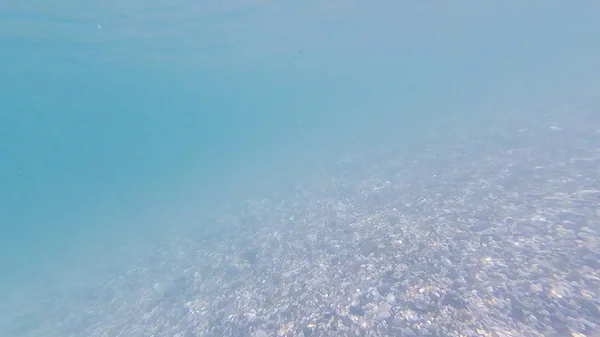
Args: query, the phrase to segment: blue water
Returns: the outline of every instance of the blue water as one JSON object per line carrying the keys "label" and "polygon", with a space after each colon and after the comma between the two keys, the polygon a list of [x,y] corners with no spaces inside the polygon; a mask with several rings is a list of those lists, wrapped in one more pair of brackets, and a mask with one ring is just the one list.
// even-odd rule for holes
{"label": "blue water", "polygon": [[464,123],[475,116],[461,109],[488,100],[515,100],[543,87],[552,90],[582,86],[598,76],[600,49],[599,3],[595,1],[426,3],[391,1],[221,1],[217,2],[163,1],[48,2],[11,0],[0,3],[0,281],[3,291],[20,293],[79,268],[98,266],[136,253],[141,254],[157,240],[167,241],[178,226],[189,226],[205,210],[267,187],[283,171],[303,173],[318,167],[320,162],[362,146],[375,146],[385,135],[400,134],[409,139],[430,123]]}

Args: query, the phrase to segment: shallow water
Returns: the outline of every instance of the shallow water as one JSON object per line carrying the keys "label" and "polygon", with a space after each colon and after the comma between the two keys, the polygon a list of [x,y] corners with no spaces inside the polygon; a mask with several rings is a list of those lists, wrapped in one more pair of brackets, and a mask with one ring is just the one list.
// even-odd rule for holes
{"label": "shallow water", "polygon": [[[293,3],[289,1],[224,1],[212,4],[185,2],[39,2],[11,1],[0,4],[0,235],[1,296],[12,299],[1,306],[8,326],[22,326],[9,313],[18,313],[16,319],[40,328],[58,323],[44,316],[28,315],[31,298],[50,297],[83,283],[123,273],[191,229],[214,227],[213,216],[226,214],[247,200],[292,189],[296,181],[316,181],[326,167],[347,157],[403,143],[419,152],[420,137],[438,131],[440,142],[454,130],[488,126],[521,103],[550,105],[556,97],[568,98],[597,85],[600,28],[595,21],[600,5],[592,2],[577,3],[507,2],[496,4],[403,4],[392,1],[308,1]],[[13,330],[27,336],[27,328]]]}

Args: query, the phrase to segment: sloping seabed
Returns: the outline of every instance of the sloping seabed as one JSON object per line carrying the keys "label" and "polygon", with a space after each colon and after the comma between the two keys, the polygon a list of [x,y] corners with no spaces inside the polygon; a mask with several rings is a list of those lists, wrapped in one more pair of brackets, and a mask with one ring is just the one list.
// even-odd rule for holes
{"label": "sloping seabed", "polygon": [[432,134],[411,148],[387,144],[376,151],[338,161],[313,179],[247,202],[245,206],[214,218],[215,228],[194,232],[157,251],[128,272],[100,282],[79,284],[76,289],[23,302],[20,312],[3,311],[2,336],[257,336],[584,336],[599,336],[600,326],[600,205],[600,101],[591,99],[579,102],[516,109],[491,123],[474,123],[449,135]]}

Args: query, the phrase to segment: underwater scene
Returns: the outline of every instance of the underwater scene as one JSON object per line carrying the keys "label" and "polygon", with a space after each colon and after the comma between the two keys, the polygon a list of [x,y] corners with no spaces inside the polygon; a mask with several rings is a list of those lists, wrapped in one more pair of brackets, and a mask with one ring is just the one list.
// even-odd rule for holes
{"label": "underwater scene", "polygon": [[8,0],[0,3],[0,337],[315,337],[322,336],[535,337],[600,337],[600,19],[600,1],[419,2],[338,0],[106,1],[73,1]]}

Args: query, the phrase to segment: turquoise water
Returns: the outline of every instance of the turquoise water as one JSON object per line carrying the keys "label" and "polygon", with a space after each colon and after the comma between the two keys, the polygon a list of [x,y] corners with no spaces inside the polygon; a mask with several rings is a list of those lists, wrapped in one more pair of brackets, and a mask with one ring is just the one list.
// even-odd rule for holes
{"label": "turquoise water", "polygon": [[149,2],[43,2],[5,1],[0,6],[0,254],[2,291],[27,293],[29,288],[81,268],[98,266],[144,252],[158,240],[168,241],[170,233],[194,223],[201,212],[268,187],[279,174],[309,172],[325,161],[359,147],[375,146],[388,135],[404,134],[408,142],[430,123],[467,123],[473,116],[460,109],[491,100],[518,99],[539,88],[555,90],[580,86],[598,76],[600,48],[597,2],[527,2],[410,4],[397,1],[293,1]]}

